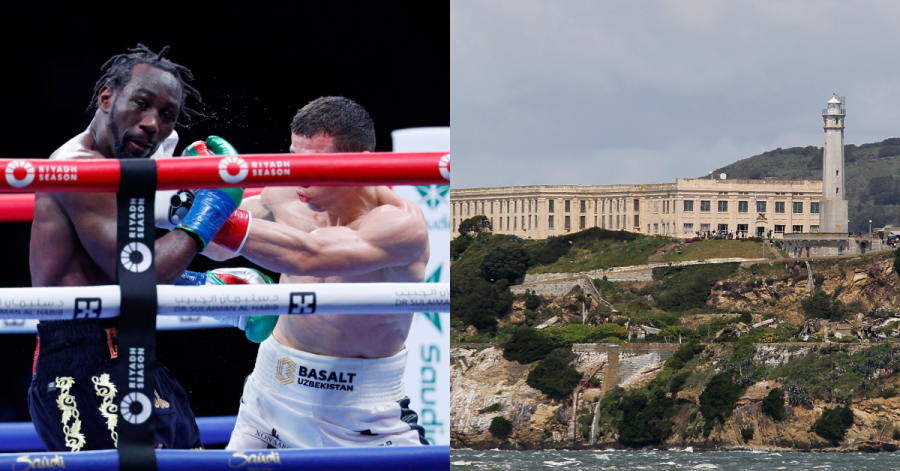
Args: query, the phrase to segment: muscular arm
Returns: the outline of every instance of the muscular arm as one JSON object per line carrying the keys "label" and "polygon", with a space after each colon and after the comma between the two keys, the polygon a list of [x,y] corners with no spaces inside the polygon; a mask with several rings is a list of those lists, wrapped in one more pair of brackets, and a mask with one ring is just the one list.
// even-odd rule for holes
{"label": "muscular arm", "polygon": [[[72,223],[80,241],[88,253],[107,276],[116,279],[116,237],[117,233],[116,216],[116,201],[113,194],[98,194],[60,193],[55,195]],[[156,241],[155,245],[157,282],[164,284],[172,283],[187,267],[199,249],[199,245],[193,237],[181,230],[174,230]],[[151,225],[148,229],[153,230]]]}
{"label": "muscular arm", "polygon": [[407,265],[420,257],[427,246],[427,230],[423,221],[412,214],[391,206],[383,206],[368,214],[356,230],[346,227],[324,227],[309,233],[285,225],[263,220],[254,220],[249,237],[241,254],[252,261],[268,269],[290,275],[325,276],[356,276],[386,267]]}
{"label": "muscular arm", "polygon": [[[243,199],[239,209],[247,211],[251,214],[254,219],[264,219],[268,221],[274,221],[271,211],[262,204],[261,197],[259,195]],[[215,261],[225,261],[236,257],[239,255],[215,243],[210,243],[201,254]],[[257,222],[253,220],[253,225]]]}

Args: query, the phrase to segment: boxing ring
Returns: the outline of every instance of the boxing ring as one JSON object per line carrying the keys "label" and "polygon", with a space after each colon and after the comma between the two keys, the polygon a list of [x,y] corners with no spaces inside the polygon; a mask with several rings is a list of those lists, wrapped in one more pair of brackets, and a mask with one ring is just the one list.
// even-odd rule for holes
{"label": "boxing ring", "polygon": [[[14,323],[15,329],[2,329],[0,333],[33,332],[37,320],[65,320],[79,318],[119,318],[119,349],[147,346],[148,377],[155,368],[155,330],[227,327],[203,316],[228,316],[413,313],[418,312],[449,313],[449,283],[354,283],[351,291],[339,284],[308,284],[189,286],[156,285],[153,252],[142,253],[144,258],[130,259],[125,249],[141,242],[123,240],[130,202],[132,219],[140,195],[146,197],[152,219],[153,195],[147,191],[233,187],[260,188],[267,186],[343,186],[448,184],[450,173],[448,153],[367,153],[359,154],[270,154],[128,161],[108,160],[51,161],[39,159],[0,159],[5,179],[0,179],[0,194],[0,207],[0,222],[30,221],[33,215],[34,192],[95,192],[118,193],[119,248],[123,258],[117,265],[119,285],[82,287],[0,288],[0,319]],[[138,469],[187,470],[304,468],[309,469],[449,469],[449,446],[251,450],[240,452],[214,450],[153,450],[153,444],[128,431],[132,425],[122,419],[118,451],[46,452],[31,423],[0,424],[0,469]],[[204,445],[227,445],[236,417],[197,417]],[[144,240],[152,244],[154,231],[148,230]],[[144,300],[140,310],[135,308],[136,300]],[[84,304],[84,299],[97,300],[96,304]]]}

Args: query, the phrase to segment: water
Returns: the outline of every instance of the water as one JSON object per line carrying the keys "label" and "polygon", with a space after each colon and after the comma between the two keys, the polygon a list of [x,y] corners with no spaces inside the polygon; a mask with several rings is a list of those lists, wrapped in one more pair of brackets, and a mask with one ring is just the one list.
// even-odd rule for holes
{"label": "water", "polygon": [[471,450],[451,450],[451,471],[476,470],[480,471],[501,470],[522,471],[559,469],[569,471],[604,470],[757,470],[900,470],[900,453],[771,452],[749,451],[694,452],[689,448],[685,450],[625,451],[607,450],[576,451],[556,450],[529,451]]}

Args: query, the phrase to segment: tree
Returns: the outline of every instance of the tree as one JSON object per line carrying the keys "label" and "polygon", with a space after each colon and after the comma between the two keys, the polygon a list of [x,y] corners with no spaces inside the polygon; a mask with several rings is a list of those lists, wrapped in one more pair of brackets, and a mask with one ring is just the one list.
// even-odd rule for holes
{"label": "tree", "polygon": [[504,438],[508,436],[512,431],[513,427],[512,423],[508,420],[501,416],[496,416],[492,421],[489,427],[489,432],[498,437],[499,438]]}
{"label": "tree", "polygon": [[784,406],[784,391],[780,388],[775,388],[763,399],[761,407],[762,412],[776,421],[782,421],[788,416]]}
{"label": "tree", "polygon": [[460,235],[470,240],[477,238],[482,233],[492,231],[492,226],[490,221],[485,215],[477,215],[473,217],[462,221],[459,226],[458,230]]}
{"label": "tree", "polygon": [[742,389],[738,385],[733,383],[730,373],[723,372],[712,377],[707,386],[699,398],[700,407],[700,411],[706,421],[705,430],[710,430],[715,422],[725,423],[727,419],[732,413],[738,399],[742,393]]}
{"label": "tree", "polygon": [[480,274],[484,279],[492,282],[503,279],[509,280],[511,282],[524,275],[530,264],[530,258],[527,252],[517,243],[510,243],[499,245],[491,248],[484,257],[480,267]]}
{"label": "tree", "polygon": [[558,348],[541,360],[534,369],[530,372],[526,381],[529,386],[539,390],[552,399],[561,400],[567,399],[572,393],[582,378],[582,374],[569,363],[574,359],[574,355],[569,348]]}

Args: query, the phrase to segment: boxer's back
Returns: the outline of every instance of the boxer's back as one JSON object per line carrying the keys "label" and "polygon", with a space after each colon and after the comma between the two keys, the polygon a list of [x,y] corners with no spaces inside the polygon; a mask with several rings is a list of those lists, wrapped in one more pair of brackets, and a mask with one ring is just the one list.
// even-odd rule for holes
{"label": "boxer's back", "polygon": [[[82,244],[69,217],[55,193],[36,193],[34,219],[32,227],[29,258],[32,286],[81,286],[115,284],[114,280],[110,279],[88,253]],[[92,141],[90,134],[86,131],[72,139],[61,147],[51,156],[51,160],[59,160],[81,158],[103,158],[100,154],[93,153],[88,150]],[[114,199],[113,194],[101,196]]]}

